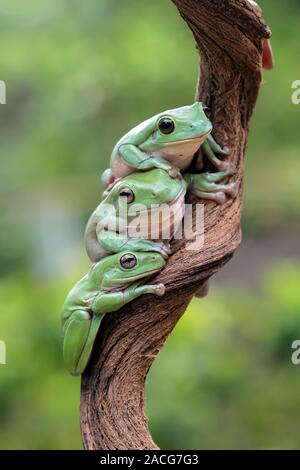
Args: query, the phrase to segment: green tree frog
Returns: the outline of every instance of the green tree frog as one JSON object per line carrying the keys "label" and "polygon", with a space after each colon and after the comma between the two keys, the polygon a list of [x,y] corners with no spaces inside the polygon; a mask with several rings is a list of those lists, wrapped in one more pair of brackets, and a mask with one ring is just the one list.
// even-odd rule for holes
{"label": "green tree frog", "polygon": [[163,284],[153,285],[149,284],[141,285],[144,280],[161,270],[165,265],[165,260],[159,253],[131,252],[124,251],[107,257],[93,265],[89,272],[75,285],[68,295],[64,303],[61,315],[63,330],[63,355],[65,364],[71,375],[78,375],[82,374],[88,363],[100,324],[104,314],[117,311],[129,302],[144,294],[154,294],[160,296],[164,295],[165,289]]}
{"label": "green tree frog", "polygon": [[195,154],[201,146],[204,153],[219,171],[226,171],[233,166],[229,162],[219,160],[214,153],[227,155],[227,151],[222,149],[214,140],[211,135],[212,125],[205,113],[205,109],[200,101],[194,104],[163,112],[143,122],[131,130],[118,141],[112,152],[110,162],[110,168],[105,171],[102,176],[102,181],[106,187],[110,187],[118,180],[137,170],[148,170],[152,168],[158,168],[167,171],[172,178],[180,178],[181,172],[189,167]]}
{"label": "green tree frog", "polygon": [[[117,182],[93,213],[88,221],[85,233],[85,246],[89,257],[94,262],[111,253],[115,253],[125,249],[137,251],[150,251],[159,252],[165,259],[171,253],[168,241],[172,238],[176,229],[181,222],[184,212],[183,208],[186,189],[186,184],[184,180],[172,179],[166,171],[157,168],[144,172],[139,172],[128,175],[122,180]],[[130,232],[129,227],[135,220],[148,222],[142,237],[130,238]],[[163,212],[166,214],[162,224],[161,219],[153,217],[154,211],[159,211],[163,204],[171,210]],[[163,239],[162,229],[168,227],[168,239]],[[151,238],[157,240],[151,242]]]}

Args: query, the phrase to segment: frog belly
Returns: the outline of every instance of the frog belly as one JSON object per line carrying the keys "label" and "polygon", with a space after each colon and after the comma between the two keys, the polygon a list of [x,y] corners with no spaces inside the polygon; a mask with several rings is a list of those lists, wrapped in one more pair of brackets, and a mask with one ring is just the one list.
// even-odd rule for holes
{"label": "frog belly", "polygon": [[128,175],[137,170],[133,167],[127,164],[125,160],[122,158],[117,158],[113,164],[111,168],[111,171],[115,179],[123,178]]}
{"label": "frog belly", "polygon": [[183,141],[174,142],[170,143],[164,145],[163,149],[157,151],[151,152],[151,156],[159,156],[165,159],[181,170],[185,170],[191,165],[194,155],[199,149],[206,137],[206,135],[200,138]]}

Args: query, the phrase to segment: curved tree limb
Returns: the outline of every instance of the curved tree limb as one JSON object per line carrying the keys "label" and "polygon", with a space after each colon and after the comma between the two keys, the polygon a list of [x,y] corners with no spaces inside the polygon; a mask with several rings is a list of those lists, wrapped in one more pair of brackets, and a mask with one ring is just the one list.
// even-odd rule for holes
{"label": "curved tree limb", "polygon": [[166,284],[167,291],[164,297],[144,296],[116,313],[107,315],[96,343],[90,365],[82,378],[81,397],[81,429],[85,449],[158,449],[150,435],[144,411],[144,390],[146,375],[153,361],[199,287],[228,261],[239,244],[241,239],[240,228],[242,192],[243,162],[250,120],[256,101],[261,83],[262,39],[270,37],[271,33],[258,12],[245,0],[172,0],[192,32],[201,56],[201,70],[197,93],[197,97],[211,108],[215,136],[220,145],[230,148],[230,158],[238,170],[234,178],[240,185],[239,196],[221,206],[211,202],[205,202],[205,245],[198,253],[185,250],[185,240],[179,240],[173,245],[175,252],[169,260],[166,267],[154,281]]}

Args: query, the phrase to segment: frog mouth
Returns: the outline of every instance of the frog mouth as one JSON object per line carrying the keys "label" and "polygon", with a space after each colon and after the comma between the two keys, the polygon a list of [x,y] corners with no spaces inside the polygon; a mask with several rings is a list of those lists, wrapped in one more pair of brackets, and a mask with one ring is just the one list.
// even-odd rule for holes
{"label": "frog mouth", "polygon": [[174,144],[195,142],[199,141],[202,143],[205,139],[211,132],[211,130],[209,130],[195,137],[193,137],[186,139],[181,139],[168,142],[164,144],[166,146]]}
{"label": "frog mouth", "polygon": [[112,281],[114,285],[112,285],[108,287],[103,288],[103,290],[112,292],[113,291],[123,291],[127,288],[135,281],[142,279],[146,280],[153,276],[155,274],[161,271],[162,267],[160,268],[156,268],[146,272],[148,273],[143,273],[131,276],[127,276],[125,284],[123,279],[116,279]]}
{"label": "frog mouth", "polygon": [[206,137],[211,133],[211,129],[208,129],[210,130],[204,132],[201,134],[196,135],[196,137],[191,137],[187,139],[183,139],[173,140],[169,142],[166,142],[162,145],[166,146],[174,144],[183,144],[191,142],[203,141],[204,138],[204,141]]}

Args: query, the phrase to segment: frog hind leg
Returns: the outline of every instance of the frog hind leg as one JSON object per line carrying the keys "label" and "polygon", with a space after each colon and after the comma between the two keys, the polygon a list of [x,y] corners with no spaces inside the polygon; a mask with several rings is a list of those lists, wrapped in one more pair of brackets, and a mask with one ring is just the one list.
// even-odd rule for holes
{"label": "frog hind leg", "polygon": [[98,316],[94,315],[92,316],[87,312],[83,310],[75,310],[65,325],[63,343],[63,356],[65,364],[71,375],[81,375],[85,369],[89,360],[94,342],[102,319],[102,315]]}
{"label": "frog hind leg", "polygon": [[236,198],[238,190],[238,185],[235,183],[222,184],[218,184],[218,182],[223,180],[227,176],[227,172],[218,172],[216,173],[204,173],[200,174],[192,175],[192,192],[197,196],[204,199],[209,199],[221,204],[226,201],[226,195],[232,198]]}

